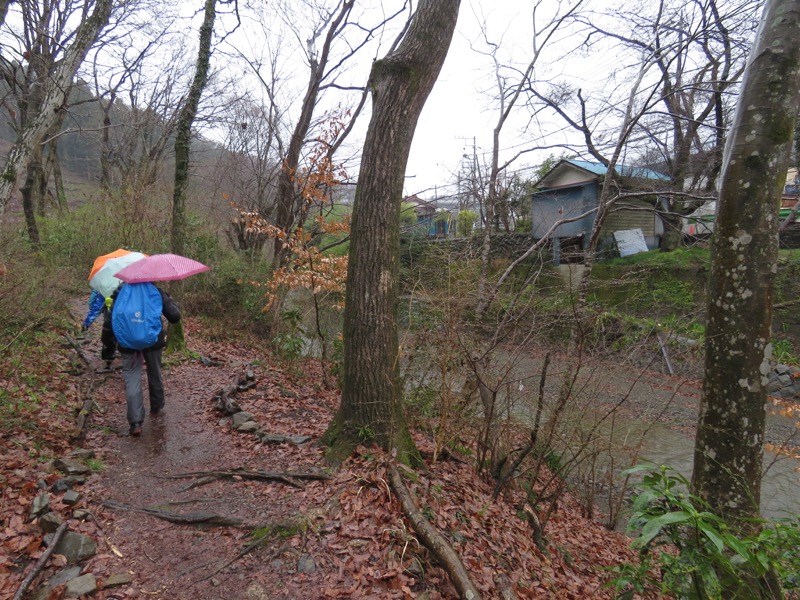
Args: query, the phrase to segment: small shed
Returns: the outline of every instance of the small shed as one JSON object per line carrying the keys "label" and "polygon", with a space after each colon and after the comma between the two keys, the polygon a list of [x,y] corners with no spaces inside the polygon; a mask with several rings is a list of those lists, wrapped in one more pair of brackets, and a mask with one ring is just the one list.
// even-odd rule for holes
{"label": "small shed", "polygon": [[[577,242],[584,251],[596,217],[592,210],[597,207],[603,179],[607,170],[605,165],[581,160],[565,159],[558,162],[537,184],[537,191],[532,194],[532,233],[535,240],[547,237],[552,240],[554,262],[560,262],[560,251],[563,244]],[[612,213],[607,216],[603,228],[602,237],[609,243],[613,243],[613,232],[640,229],[649,249],[657,248],[664,230],[662,221],[657,212],[660,199],[654,194],[651,198],[625,199],[618,202]],[[646,191],[668,182],[668,177],[650,169],[618,165],[615,170],[626,189],[630,191]],[[568,222],[556,224],[565,219],[575,219]]]}
{"label": "small shed", "polygon": [[420,198],[416,194],[403,198],[402,203],[413,206],[416,217],[416,225],[413,231],[419,235],[423,235],[429,237],[447,237],[450,229],[450,222],[451,220],[449,211],[437,208],[434,202],[427,201]]}

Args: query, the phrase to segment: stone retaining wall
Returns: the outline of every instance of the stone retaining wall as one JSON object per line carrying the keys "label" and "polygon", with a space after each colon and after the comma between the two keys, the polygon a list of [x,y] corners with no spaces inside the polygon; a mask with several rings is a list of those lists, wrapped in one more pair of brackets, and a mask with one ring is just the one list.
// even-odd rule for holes
{"label": "stone retaining wall", "polygon": [[782,364],[775,364],[770,372],[769,377],[768,391],[769,395],[781,398],[796,400],[800,400],[800,368]]}

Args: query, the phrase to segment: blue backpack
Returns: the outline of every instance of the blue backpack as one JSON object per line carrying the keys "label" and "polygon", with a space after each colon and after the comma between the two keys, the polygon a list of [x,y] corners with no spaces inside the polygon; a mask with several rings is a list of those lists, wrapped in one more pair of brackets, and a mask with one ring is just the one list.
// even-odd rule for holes
{"label": "blue backpack", "polygon": [[114,334],[120,347],[135,350],[141,350],[151,347],[157,342],[162,329],[161,315],[163,307],[161,293],[151,282],[126,284],[122,286],[113,304],[111,315],[112,319],[111,323]]}

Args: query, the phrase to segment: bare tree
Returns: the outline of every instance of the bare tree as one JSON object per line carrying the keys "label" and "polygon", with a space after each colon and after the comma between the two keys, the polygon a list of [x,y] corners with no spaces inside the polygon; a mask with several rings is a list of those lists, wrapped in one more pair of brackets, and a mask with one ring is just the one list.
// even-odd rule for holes
{"label": "bare tree", "polygon": [[[89,2],[83,4],[80,12],[81,20],[59,60],[38,84],[41,88],[41,99],[36,116],[27,121],[23,129],[19,131],[17,140],[9,153],[0,178],[0,222],[6,206],[18,183],[22,170],[26,168],[29,160],[44,136],[51,128],[58,118],[58,113],[63,107],[72,84],[73,77],[89,50],[108,23],[112,12],[112,0],[98,0],[93,4]],[[3,58],[4,67],[12,66]]]}
{"label": "bare tree", "polygon": [[[287,2],[274,14],[282,20],[287,37],[297,39],[297,50],[302,53],[308,69],[308,77],[304,90],[299,94],[297,114],[290,116],[287,109],[281,105],[279,94],[280,81],[276,74],[279,65],[275,54],[266,61],[247,60],[251,69],[261,80],[269,102],[266,112],[270,120],[269,126],[280,132],[275,135],[281,168],[275,183],[273,218],[275,225],[289,234],[305,220],[305,204],[297,185],[296,175],[304,159],[304,149],[313,136],[313,132],[327,117],[320,115],[320,105],[324,96],[336,91],[345,98],[343,102],[352,106],[351,120],[355,121],[366,101],[366,91],[360,76],[345,78],[345,74],[357,57],[372,47],[372,43],[388,22],[405,11],[405,5],[396,13],[378,18],[375,23],[367,24],[368,17],[357,14],[358,4],[353,0],[337,0],[333,3],[305,0],[301,2]],[[278,268],[287,257],[282,252],[284,245],[282,239],[275,239],[273,267]],[[331,144],[331,154],[337,149],[352,130],[352,126],[344,129],[337,140]],[[272,49],[273,53],[284,52],[286,44]],[[328,106],[335,106],[335,102],[328,100]],[[284,128],[289,132],[283,135]]]}
{"label": "bare tree", "polygon": [[373,441],[387,449],[396,449],[399,459],[407,462],[420,460],[404,419],[399,372],[399,355],[397,321],[400,209],[407,160],[417,121],[446,57],[458,15],[460,0],[422,0],[399,44],[384,58],[373,64],[369,84],[373,100],[373,111],[364,146],[354,205],[344,319],[344,380],[341,406],[324,437],[331,447],[330,455],[334,460],[346,457],[357,443]]}
{"label": "bare tree", "polygon": [[671,189],[680,193],[663,196],[670,204],[661,216],[666,225],[661,247],[665,251],[674,250],[681,242],[681,218],[704,202],[705,198],[685,195],[679,192],[714,192],[722,160],[722,150],[736,92],[761,3],[754,0],[691,2],[687,3],[662,0],[656,5],[636,8],[610,17],[614,25],[604,26],[605,19],[598,15],[580,15],[576,21],[587,30],[587,48],[592,48],[597,38],[614,43],[624,56],[627,49],[653,58],[660,80],[660,100],[643,115],[628,145],[628,156],[639,153],[638,160],[665,172],[671,178]]}
{"label": "bare tree", "polygon": [[[483,181],[474,193],[480,197],[484,197],[485,222],[481,255],[481,274],[478,284],[476,314],[480,318],[487,306],[487,283],[489,256],[496,211],[506,192],[506,186],[502,185],[501,176],[519,157],[538,148],[534,146],[516,152],[513,156],[501,163],[500,159],[501,135],[510,116],[524,97],[524,91],[530,87],[534,69],[548,43],[564,23],[574,15],[581,5],[582,0],[567,5],[563,13],[559,12],[547,20],[540,30],[537,21],[537,13],[542,7],[543,1],[536,2],[532,12],[532,19],[534,27],[530,62],[522,69],[518,70],[503,64],[498,54],[500,46],[485,39],[493,66],[496,86],[497,118],[492,134],[491,164],[488,169],[488,177],[485,183],[485,195]],[[484,26],[484,36],[488,35]]]}
{"label": "bare tree", "polygon": [[124,190],[143,195],[162,175],[164,159],[174,132],[182,94],[189,82],[184,82],[187,72],[184,48],[176,48],[170,29],[175,21],[162,14],[157,30],[146,29],[140,24],[135,23],[128,29],[130,36],[122,42],[115,38],[104,41],[94,54],[91,71],[94,88],[92,101],[97,103],[100,121],[98,131],[89,134],[99,142],[100,186],[106,196],[111,196],[114,192]]}

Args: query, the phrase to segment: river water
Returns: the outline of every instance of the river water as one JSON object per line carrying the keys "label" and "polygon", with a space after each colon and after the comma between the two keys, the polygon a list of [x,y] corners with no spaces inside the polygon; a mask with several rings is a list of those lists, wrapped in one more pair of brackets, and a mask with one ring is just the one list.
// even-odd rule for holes
{"label": "river water", "polygon": [[[569,404],[559,416],[560,424],[556,443],[567,458],[580,448],[582,464],[572,474],[585,479],[589,470],[593,481],[608,482],[608,469],[614,473],[612,486],[604,483],[593,493],[601,511],[608,502],[608,489],[619,491],[620,471],[641,462],[668,465],[690,480],[692,472],[695,430],[701,394],[701,381],[667,375],[618,362],[595,360],[585,361],[573,385]],[[544,354],[537,350],[521,353],[516,350],[512,352],[495,351],[491,364],[481,374],[483,381],[504,383],[494,385],[506,417],[527,424],[533,423]],[[764,518],[774,519],[800,515],[800,461],[785,455],[765,452],[761,505]],[[774,447],[793,448],[795,457],[800,447],[800,430],[796,419],[782,416],[771,404],[767,420],[766,441]],[[552,357],[545,387],[545,421],[552,416],[564,373],[559,371],[564,361]],[[422,385],[433,388],[440,384],[441,370],[418,365],[405,368],[407,390]],[[449,386],[457,395],[466,378],[463,373],[454,376]],[[430,360],[436,362],[439,357],[432,351]],[[615,407],[613,419],[608,416],[611,407]],[[605,416],[599,428],[596,423]]]}

